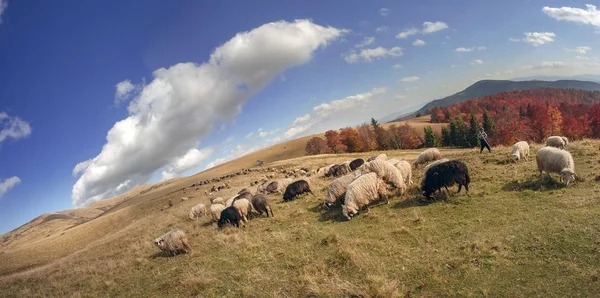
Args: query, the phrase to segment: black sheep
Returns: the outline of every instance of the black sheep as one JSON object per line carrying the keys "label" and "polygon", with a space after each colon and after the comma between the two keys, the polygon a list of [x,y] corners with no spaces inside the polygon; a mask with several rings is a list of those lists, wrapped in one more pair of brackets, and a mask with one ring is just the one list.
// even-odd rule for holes
{"label": "black sheep", "polygon": [[351,170],[353,171],[357,169],[359,167],[365,163],[365,161],[363,159],[359,158],[354,160],[349,164]]}
{"label": "black sheep", "polygon": [[467,166],[464,162],[457,160],[453,160],[435,165],[429,168],[422,182],[421,187],[423,194],[426,198],[430,199],[432,194],[436,191],[441,191],[442,186],[448,191],[448,187],[452,187],[455,183],[459,185],[457,193],[459,193],[463,185],[464,185],[467,192],[469,191],[468,186],[470,179]]}
{"label": "black sheep", "polygon": [[251,202],[255,210],[262,216],[263,212],[266,213],[267,217],[269,216],[269,211],[272,217],[274,217],[272,209],[268,202],[268,200],[266,196],[262,194],[258,194],[252,198]]}
{"label": "black sheep", "polygon": [[229,223],[239,228],[239,225],[241,221],[243,226],[242,218],[241,214],[239,212],[235,207],[231,206],[222,210],[220,217],[217,224],[219,228],[222,228],[225,224]]}
{"label": "black sheep", "polygon": [[309,192],[309,193],[313,194],[307,181],[305,180],[298,180],[288,185],[283,196],[283,200],[286,201],[290,201],[294,199],[301,194]]}
{"label": "black sheep", "polygon": [[348,170],[345,164],[339,164],[332,166],[326,174],[325,176],[328,177],[332,176],[335,177],[339,177],[344,175],[348,173]]}

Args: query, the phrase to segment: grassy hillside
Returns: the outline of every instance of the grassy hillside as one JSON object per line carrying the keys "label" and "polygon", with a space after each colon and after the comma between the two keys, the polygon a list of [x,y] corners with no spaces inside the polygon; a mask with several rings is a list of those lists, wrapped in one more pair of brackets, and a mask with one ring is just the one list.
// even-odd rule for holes
{"label": "grassy hillside", "polygon": [[[568,145],[575,159],[576,172],[586,180],[567,187],[553,180],[539,180],[534,157],[539,145],[533,145],[531,160],[517,164],[508,163],[510,148],[496,147],[492,154],[480,154],[474,149],[441,149],[443,156],[466,161],[472,177],[471,192],[425,202],[414,184],[408,194],[393,199],[389,205],[379,203],[350,221],[342,220],[339,207],[326,212],[320,207],[330,179],[313,177],[310,181],[314,194],[283,204],[279,195],[268,196],[276,217],[252,219],[245,229],[227,228],[220,231],[206,217],[191,221],[186,216],[191,207],[200,202],[208,205],[208,200],[203,194],[204,186],[194,191],[192,200],[183,202],[179,200],[187,183],[210,173],[182,179],[124,201],[110,212],[60,233],[18,248],[0,250],[0,295],[11,297],[36,296],[70,297],[87,296],[171,296],[232,297],[251,296],[334,297],[358,295],[387,297],[410,296],[438,297],[443,296],[557,296],[590,297],[600,293],[600,188],[596,179],[599,155],[598,141],[582,141]],[[151,243],[158,236],[173,227],[184,229],[194,250],[191,254],[168,258]],[[358,154],[294,157],[292,153],[284,153],[291,158],[270,164],[293,169],[300,165],[311,168],[372,154]],[[261,174],[232,178],[232,187],[217,195],[227,198]],[[390,157],[414,160],[419,150],[386,151]],[[171,198],[176,206],[164,211],[159,210]],[[414,171],[413,181],[418,182],[422,175],[420,169]],[[224,164],[213,173],[235,166]],[[249,162],[259,157],[247,157]]]}

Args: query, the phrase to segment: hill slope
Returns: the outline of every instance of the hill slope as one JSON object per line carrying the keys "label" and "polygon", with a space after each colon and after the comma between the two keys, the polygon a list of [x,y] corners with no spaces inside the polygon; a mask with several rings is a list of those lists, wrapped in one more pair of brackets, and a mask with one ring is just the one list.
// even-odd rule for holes
{"label": "hill slope", "polygon": [[435,107],[444,107],[449,106],[472,99],[504,92],[544,88],[563,89],[577,89],[593,91],[600,90],[600,83],[586,81],[570,80],[546,81],[535,80],[527,81],[493,80],[481,80],[468,87],[462,91],[447,97],[429,102],[420,109],[415,112],[405,116],[397,118],[396,121],[412,118],[418,113],[423,114],[427,114],[429,110]]}

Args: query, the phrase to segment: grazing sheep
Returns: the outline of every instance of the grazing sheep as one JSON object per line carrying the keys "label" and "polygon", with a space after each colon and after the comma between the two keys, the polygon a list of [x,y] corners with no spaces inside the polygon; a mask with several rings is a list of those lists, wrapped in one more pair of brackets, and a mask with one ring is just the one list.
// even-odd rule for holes
{"label": "grazing sheep", "polygon": [[225,205],[221,204],[212,204],[210,207],[211,216],[213,221],[216,222],[219,220],[222,210],[226,209]]}
{"label": "grazing sheep", "polygon": [[518,162],[521,158],[522,156],[527,162],[529,155],[529,146],[527,142],[525,141],[519,141],[513,145],[513,147],[511,155],[511,160],[514,162]]}
{"label": "grazing sheep", "polygon": [[340,164],[330,168],[330,171],[328,172],[329,176],[338,177],[349,173],[350,171],[349,172],[350,167],[345,164]]}
{"label": "grazing sheep", "polygon": [[272,193],[276,192],[282,194],[284,193],[287,186],[293,182],[293,179],[289,178],[284,178],[277,181],[276,189],[272,192],[268,192],[271,193]]}
{"label": "grazing sheep", "polygon": [[253,187],[246,188],[239,192],[238,194],[243,194],[241,193],[247,192],[251,194],[253,196],[257,194],[258,192],[258,187],[256,186],[251,186]]}
{"label": "grazing sheep", "polygon": [[305,180],[299,180],[292,183],[287,186],[284,194],[283,195],[283,200],[286,201],[290,201],[296,198],[300,195],[305,193],[309,193],[313,194],[307,181]]}
{"label": "grazing sheep", "polygon": [[368,173],[358,177],[348,185],[345,196],[344,202],[342,206],[342,214],[349,220],[358,213],[361,208],[368,205],[369,203],[378,199],[385,199],[389,204],[388,195],[389,185],[375,173]]}
{"label": "grazing sheep", "polygon": [[344,197],[347,189],[348,185],[358,177],[354,172],[349,174],[345,175],[334,180],[330,184],[327,191],[324,204],[324,208],[328,208],[334,205]]}
{"label": "grazing sheep", "polygon": [[426,164],[426,163],[440,159],[441,159],[441,154],[438,148],[430,148],[426,150],[422,152],[421,152],[417,159],[414,161],[413,165],[415,168],[422,164]]}
{"label": "grazing sheep", "polygon": [[432,194],[436,191],[440,191],[443,186],[449,193],[448,186],[452,187],[455,183],[459,184],[457,193],[459,193],[463,185],[468,193],[468,184],[470,183],[470,179],[467,166],[464,162],[457,160],[452,160],[431,166],[425,174],[421,184],[421,189],[424,196],[428,199],[430,199]]}
{"label": "grazing sheep", "polygon": [[183,197],[182,196],[181,201],[186,201],[190,198],[186,197]]}
{"label": "grazing sheep", "polygon": [[173,203],[171,199],[169,199],[168,203],[169,207],[172,207],[173,205]]}
{"label": "grazing sheep", "polygon": [[228,223],[233,225],[239,228],[240,222],[244,228],[244,223],[242,217],[239,211],[234,206],[230,206],[224,209],[223,209],[220,215],[218,222],[217,221],[218,228],[222,228],[224,225]]}
{"label": "grazing sheep", "polygon": [[212,204],[224,204],[224,199],[221,197],[216,197],[218,198],[214,198],[210,200]]}
{"label": "grazing sheep", "polygon": [[404,180],[403,176],[399,169],[390,164],[385,160],[377,159],[366,163],[362,166],[359,169],[362,174],[365,174],[370,172],[374,172],[386,182],[390,184],[396,188],[399,195],[402,195],[406,190],[406,184]]}
{"label": "grazing sheep", "polygon": [[349,163],[350,171],[354,171],[355,170],[359,167],[363,165],[365,163],[364,159],[360,158],[356,159],[355,159]]}
{"label": "grazing sheep", "polygon": [[410,163],[408,161],[402,160],[395,164],[394,166],[399,169],[402,176],[406,185],[409,186],[413,184],[412,177],[412,167]]}
{"label": "grazing sheep", "polygon": [[564,183],[568,186],[569,184],[577,179],[574,168],[574,161],[570,152],[553,147],[544,147],[537,150],[536,159],[541,178],[543,178],[543,171],[547,172],[550,178],[550,173],[558,173],[560,176],[560,181]]}
{"label": "grazing sheep", "polygon": [[205,205],[201,203],[200,203],[191,208],[189,215],[189,218],[192,219],[205,215],[207,211]]}
{"label": "grazing sheep", "polygon": [[234,199],[232,206],[236,208],[239,212],[241,217],[242,217],[245,222],[248,222],[247,216],[252,210],[252,205],[248,199],[237,197],[239,198]]}
{"label": "grazing sheep", "polygon": [[266,213],[267,217],[269,216],[269,211],[271,215],[271,217],[274,217],[272,209],[270,205],[266,196],[262,194],[257,194],[257,195],[253,197],[251,201],[252,205],[257,212],[262,216],[263,212]]}
{"label": "grazing sheep", "polygon": [[239,195],[234,195],[234,196],[227,200],[226,199],[225,206],[228,207],[232,206],[234,199]]}
{"label": "grazing sheep", "polygon": [[388,160],[388,158],[386,154],[380,154],[376,156],[372,156],[367,159],[367,163],[368,162],[375,160]]}
{"label": "grazing sheep", "polygon": [[548,137],[546,142],[546,146],[555,147],[560,149],[564,149],[568,144],[568,140],[566,137],[558,136],[551,136],[549,137]]}
{"label": "grazing sheep", "polygon": [[387,162],[395,166],[397,166],[395,165],[401,161],[397,159],[388,159]]}
{"label": "grazing sheep", "polygon": [[188,241],[186,234],[182,231],[178,229],[174,229],[170,231],[155,239],[154,243],[157,247],[163,251],[168,251],[172,257],[178,254],[182,251],[186,253],[192,249]]}

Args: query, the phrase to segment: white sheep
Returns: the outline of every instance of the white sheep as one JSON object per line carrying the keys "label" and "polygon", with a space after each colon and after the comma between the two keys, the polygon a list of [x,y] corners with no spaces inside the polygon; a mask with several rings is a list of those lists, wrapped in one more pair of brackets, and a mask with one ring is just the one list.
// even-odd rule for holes
{"label": "white sheep", "polygon": [[220,219],[221,212],[226,208],[223,204],[213,204],[210,206],[210,210],[212,218],[213,221],[216,222]]}
{"label": "white sheep", "polygon": [[289,178],[282,178],[284,179],[277,180],[277,187],[276,192],[282,194],[284,193],[287,186],[293,182],[293,179]]}
{"label": "white sheep", "polygon": [[528,161],[529,153],[530,149],[528,143],[525,141],[519,141],[513,145],[513,147],[511,155],[511,159],[513,162],[517,162],[522,158],[523,158],[527,161]]}
{"label": "white sheep", "polygon": [[236,194],[225,202],[225,206],[228,207],[232,206],[234,200],[238,195]]}
{"label": "white sheep", "polygon": [[388,158],[386,154],[380,154],[376,156],[372,156],[367,159],[367,163],[368,162],[375,160],[388,160]]}
{"label": "white sheep", "polygon": [[155,239],[154,244],[160,249],[164,251],[168,251],[172,257],[177,254],[181,251],[188,253],[191,249],[191,247],[184,232],[178,229],[174,229],[170,231]]}
{"label": "white sheep", "polygon": [[202,216],[206,215],[207,210],[204,204],[200,203],[192,207],[189,214],[189,218],[192,219]]}
{"label": "white sheep", "polygon": [[568,144],[568,140],[566,137],[558,136],[551,136],[549,137],[548,137],[546,142],[546,146],[555,147],[560,149],[564,149]]}
{"label": "white sheep", "polygon": [[415,168],[422,164],[425,164],[429,162],[437,160],[441,158],[441,154],[438,148],[430,148],[420,153],[420,154],[416,160],[414,161],[413,165]]}
{"label": "white sheep", "polygon": [[547,172],[549,177],[551,173],[558,173],[560,176],[560,180],[568,186],[569,184],[577,179],[574,168],[574,162],[570,152],[553,147],[544,147],[537,150],[536,159],[541,178],[543,178],[543,171]]}
{"label": "white sheep", "polygon": [[374,172],[386,182],[390,184],[396,188],[398,195],[402,195],[406,190],[406,185],[402,174],[399,169],[392,165],[386,161],[381,159],[377,160],[377,159],[366,163],[357,169],[361,174],[365,174],[370,172]]}
{"label": "white sheep", "polygon": [[182,196],[181,201],[186,201],[190,198],[186,197],[183,197]]}
{"label": "white sheep", "polygon": [[388,159],[387,162],[395,166],[401,161],[397,159]]}
{"label": "white sheep", "polygon": [[214,204],[224,204],[224,199],[221,197],[216,197],[218,198],[214,198],[210,199],[211,203]]}
{"label": "white sheep", "polygon": [[342,206],[342,212],[345,217],[350,220],[362,207],[367,206],[369,203],[378,199],[384,199],[389,203],[388,197],[389,193],[388,191],[389,185],[375,173],[368,173],[360,176],[348,185],[343,205]]}
{"label": "white sheep", "polygon": [[406,160],[402,160],[395,164],[395,167],[399,169],[402,176],[406,185],[409,186],[413,184],[412,177],[412,167],[410,163]]}
{"label": "white sheep", "polygon": [[345,195],[348,185],[357,178],[357,173],[351,173],[346,175],[339,177],[332,181],[329,186],[325,198],[324,207],[328,208],[334,205]]}
{"label": "white sheep", "polygon": [[244,198],[245,199],[238,199],[233,202],[233,207],[235,207],[238,211],[245,222],[248,222],[247,215],[253,210],[252,205],[250,201]]}

